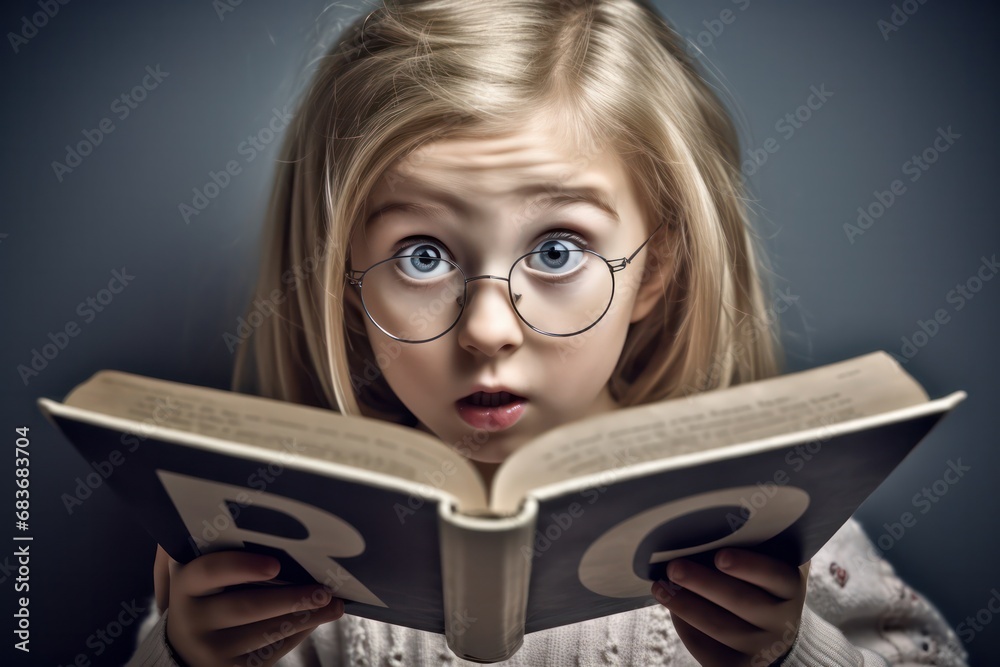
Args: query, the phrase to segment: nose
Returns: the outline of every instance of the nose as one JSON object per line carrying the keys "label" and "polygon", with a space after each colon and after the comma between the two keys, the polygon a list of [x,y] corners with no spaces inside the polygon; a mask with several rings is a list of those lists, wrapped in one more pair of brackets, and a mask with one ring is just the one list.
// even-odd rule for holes
{"label": "nose", "polygon": [[467,302],[458,326],[458,341],[462,348],[468,351],[488,357],[493,357],[503,352],[510,352],[518,348],[523,342],[524,333],[521,321],[511,304],[508,294],[508,284],[505,278],[493,276],[480,276],[469,280],[467,287]]}

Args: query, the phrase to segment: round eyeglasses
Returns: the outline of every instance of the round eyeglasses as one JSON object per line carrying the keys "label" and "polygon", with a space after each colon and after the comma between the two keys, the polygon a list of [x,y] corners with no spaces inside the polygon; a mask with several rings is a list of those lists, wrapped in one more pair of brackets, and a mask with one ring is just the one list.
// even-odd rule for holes
{"label": "round eyeglasses", "polygon": [[610,261],[590,249],[568,248],[557,239],[546,241],[543,249],[524,254],[513,263],[507,276],[483,275],[468,277],[456,262],[436,255],[434,246],[410,246],[425,250],[379,261],[364,271],[349,270],[345,274],[349,284],[358,288],[366,315],[385,334],[400,342],[421,343],[432,341],[448,333],[459,322],[468,299],[468,283],[479,280],[492,279],[506,281],[511,304],[519,319],[536,332],[549,336],[564,337],[578,335],[595,326],[610,309],[615,290],[615,273],[626,268],[663,225],[662,222],[630,256]]}

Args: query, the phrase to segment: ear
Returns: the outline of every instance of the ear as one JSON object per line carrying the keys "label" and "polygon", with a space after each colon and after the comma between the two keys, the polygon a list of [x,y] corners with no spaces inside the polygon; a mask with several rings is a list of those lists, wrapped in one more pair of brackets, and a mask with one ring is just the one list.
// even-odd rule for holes
{"label": "ear", "polygon": [[643,279],[638,288],[630,319],[630,324],[640,321],[649,315],[658,303],[666,299],[666,292],[665,277],[668,273],[667,268],[660,262],[649,263],[647,258],[647,263],[643,265]]}
{"label": "ear", "polygon": [[365,330],[365,312],[361,298],[359,289],[355,286],[349,284],[345,284],[344,291],[344,296],[343,311],[345,323],[349,330],[368,336]]}
{"label": "ear", "polygon": [[363,305],[360,296],[360,290],[355,286],[349,284],[345,284],[344,293],[345,306],[356,309],[358,313],[363,314],[364,312]]}

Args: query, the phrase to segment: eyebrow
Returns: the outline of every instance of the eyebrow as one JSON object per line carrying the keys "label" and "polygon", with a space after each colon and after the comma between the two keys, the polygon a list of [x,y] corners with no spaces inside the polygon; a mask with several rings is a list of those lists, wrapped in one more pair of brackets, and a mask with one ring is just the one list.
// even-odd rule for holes
{"label": "eyebrow", "polygon": [[585,204],[599,209],[603,212],[616,224],[620,224],[620,217],[611,198],[604,190],[593,187],[561,188],[559,184],[548,183],[521,187],[516,192],[531,195],[542,193],[546,195],[531,200],[531,205],[539,205],[548,211],[567,205],[577,203]]}
{"label": "eyebrow", "polygon": [[[549,211],[573,204],[585,204],[600,210],[617,225],[621,219],[609,195],[602,189],[588,186],[571,188],[563,188],[557,183],[531,184],[517,189],[514,193],[529,196],[544,193],[527,202],[529,207],[540,207],[545,211]],[[393,210],[408,210],[420,212],[433,211],[435,207],[413,202],[392,201],[379,207],[369,215],[365,222],[366,225],[379,216]],[[463,200],[448,192],[424,186],[425,195],[453,210],[466,211],[470,208]]]}

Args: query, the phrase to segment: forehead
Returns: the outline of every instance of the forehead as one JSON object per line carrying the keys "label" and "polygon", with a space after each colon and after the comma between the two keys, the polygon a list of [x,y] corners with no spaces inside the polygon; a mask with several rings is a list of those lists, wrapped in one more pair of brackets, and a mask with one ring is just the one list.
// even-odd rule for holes
{"label": "forehead", "polygon": [[446,204],[457,209],[473,209],[479,204],[493,207],[508,205],[516,206],[543,196],[584,199],[606,211],[618,209],[625,200],[634,198],[635,192],[624,167],[616,155],[593,144],[577,144],[539,125],[500,137],[445,139],[429,142],[395,163],[383,176],[369,197],[369,210],[373,211],[391,201],[409,196],[429,195],[443,199]]}

